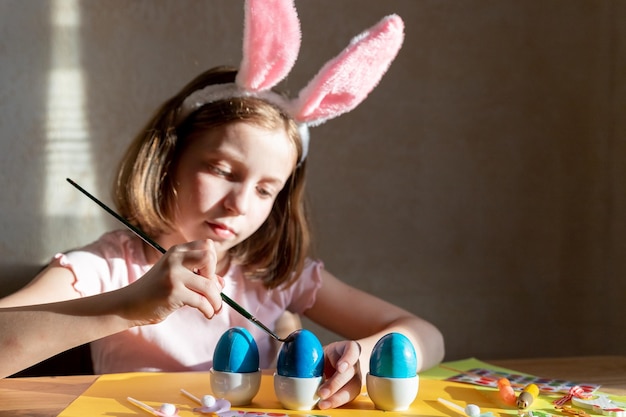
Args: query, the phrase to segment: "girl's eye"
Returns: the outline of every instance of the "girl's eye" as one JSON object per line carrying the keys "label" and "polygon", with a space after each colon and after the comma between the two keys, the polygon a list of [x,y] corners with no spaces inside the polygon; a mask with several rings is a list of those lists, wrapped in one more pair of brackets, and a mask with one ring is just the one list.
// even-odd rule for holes
{"label": "girl's eye", "polygon": [[261,197],[271,197],[273,196],[272,192],[264,188],[258,186],[257,191]]}
{"label": "girl's eye", "polygon": [[209,167],[210,171],[219,176],[225,177],[229,177],[231,175],[230,171],[227,170],[218,166],[212,165]]}

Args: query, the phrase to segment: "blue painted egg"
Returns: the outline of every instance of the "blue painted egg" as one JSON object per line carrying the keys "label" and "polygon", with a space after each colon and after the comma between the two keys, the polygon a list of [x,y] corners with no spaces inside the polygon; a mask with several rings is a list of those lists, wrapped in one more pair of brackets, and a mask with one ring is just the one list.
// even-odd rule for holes
{"label": "blue painted egg", "polygon": [[245,328],[239,327],[234,327],[226,331],[220,338],[215,349],[213,359],[213,369],[220,372],[243,373],[255,372],[259,370],[259,354],[257,345],[253,337]]}
{"label": "blue painted egg", "polygon": [[284,342],[279,352],[277,363],[277,373],[283,376],[301,378],[313,378],[322,376],[324,365],[324,357],[323,348],[318,338],[311,332],[305,329],[300,329],[291,333],[287,341]]}
{"label": "blue painted egg", "polygon": [[394,332],[382,337],[376,344],[373,349],[370,359],[370,374],[377,377],[394,378],[409,378],[417,376],[417,361],[415,349],[410,340],[402,334]]}

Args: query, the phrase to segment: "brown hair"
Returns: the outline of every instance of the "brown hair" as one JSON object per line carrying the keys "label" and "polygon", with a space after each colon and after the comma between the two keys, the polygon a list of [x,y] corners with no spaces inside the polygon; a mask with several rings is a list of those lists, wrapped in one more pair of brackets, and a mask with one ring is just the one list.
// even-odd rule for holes
{"label": "brown hair", "polygon": [[[177,113],[184,99],[192,93],[208,85],[234,82],[236,70],[229,67],[216,67],[201,74],[184,87],[179,93],[165,102],[131,143],[120,163],[113,189],[113,198],[120,214],[153,238],[173,228],[173,214],[176,198],[176,190],[172,178],[178,156],[186,144],[188,136],[236,121],[243,121],[263,127],[274,128],[283,126],[297,149],[297,161],[302,157],[302,145],[296,124],[283,110],[264,100],[252,97],[231,98],[205,104],[177,125]],[[295,169],[278,195],[267,219],[253,235],[230,250],[230,254],[244,269],[249,276],[262,280],[266,288],[274,288],[284,283],[289,284],[300,275],[310,245],[310,231],[306,210],[304,193],[306,161],[302,161]]]}

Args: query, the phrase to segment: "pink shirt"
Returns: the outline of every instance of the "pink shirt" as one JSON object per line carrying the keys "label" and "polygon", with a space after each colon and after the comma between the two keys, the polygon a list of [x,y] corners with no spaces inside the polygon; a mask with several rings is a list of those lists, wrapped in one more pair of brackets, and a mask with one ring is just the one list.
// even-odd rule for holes
{"label": "pink shirt", "polygon": [[[227,329],[237,326],[245,327],[252,334],[259,348],[261,368],[267,368],[274,362],[279,344],[225,303],[219,314],[208,321],[196,308],[183,307],[158,324],[137,327],[90,343],[95,373],[110,373],[140,371],[206,371],[212,367],[214,349],[218,339]],[[74,287],[84,297],[121,288],[137,280],[152,267],[145,259],[142,241],[129,231],[120,230],[107,233],[94,243],[68,253],[56,255],[52,263],[70,269],[76,277]],[[312,306],[321,283],[320,271],[324,268],[320,261],[307,260],[304,271],[297,281],[290,287],[267,290],[260,282],[245,278],[240,266],[232,265],[226,275],[224,293],[234,300],[271,329],[285,310],[300,314]]]}

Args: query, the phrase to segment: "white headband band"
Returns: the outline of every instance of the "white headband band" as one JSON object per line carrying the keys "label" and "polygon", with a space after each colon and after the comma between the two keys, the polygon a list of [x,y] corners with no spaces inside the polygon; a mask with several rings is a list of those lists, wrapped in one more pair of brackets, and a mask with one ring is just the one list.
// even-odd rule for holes
{"label": "white headband band", "polygon": [[[285,97],[270,90],[255,93],[243,90],[235,83],[226,83],[222,84],[215,84],[207,86],[190,94],[183,102],[178,110],[177,119],[177,125],[184,120],[192,113],[201,107],[206,104],[228,99],[232,98],[255,97],[268,102],[276,106],[290,115],[289,101]],[[308,154],[309,144],[309,130],[306,123],[297,123],[298,129],[302,144],[302,155],[299,162],[304,160]]]}

